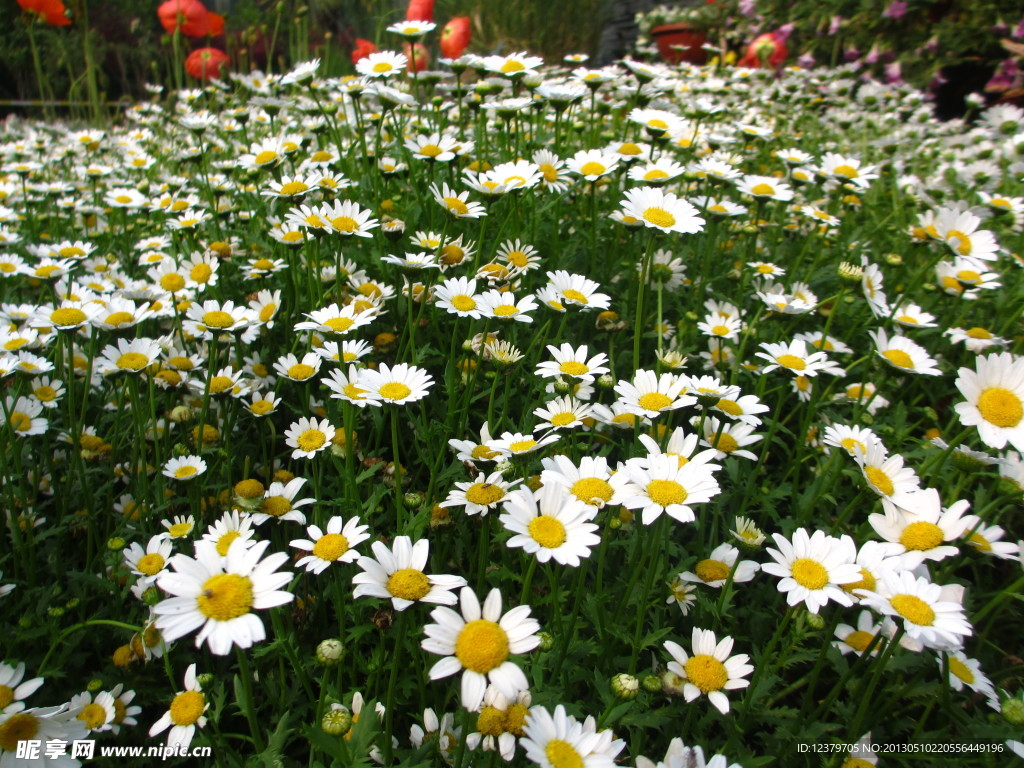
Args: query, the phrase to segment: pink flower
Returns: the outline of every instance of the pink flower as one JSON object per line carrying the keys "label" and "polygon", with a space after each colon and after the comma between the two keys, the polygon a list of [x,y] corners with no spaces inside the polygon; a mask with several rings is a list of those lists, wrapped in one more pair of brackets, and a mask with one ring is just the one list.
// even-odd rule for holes
{"label": "pink flower", "polygon": [[892,0],[882,14],[882,18],[898,19],[905,15],[909,4],[903,0]]}

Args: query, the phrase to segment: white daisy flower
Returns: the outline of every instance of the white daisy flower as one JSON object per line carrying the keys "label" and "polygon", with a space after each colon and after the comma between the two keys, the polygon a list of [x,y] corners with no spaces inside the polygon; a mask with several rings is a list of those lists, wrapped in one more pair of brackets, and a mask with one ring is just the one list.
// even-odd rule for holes
{"label": "white daisy flower", "polygon": [[330,447],[331,443],[336,431],[327,419],[319,420],[314,418],[300,417],[298,421],[291,424],[285,432],[286,445],[295,450],[291,453],[293,459],[305,458],[309,459]]}
{"label": "white daisy flower", "polygon": [[705,222],[698,214],[697,210],[693,205],[671,193],[667,193],[659,187],[642,187],[625,191],[625,199],[621,201],[623,215],[632,217],[643,222],[644,226],[657,229],[663,232],[675,232],[685,234],[697,233],[703,230]]}
{"label": "white daisy flower", "polygon": [[369,538],[368,526],[361,524],[359,517],[352,517],[346,523],[341,516],[333,516],[328,520],[325,531],[315,525],[311,525],[306,529],[310,539],[296,539],[289,542],[290,546],[309,553],[298,560],[296,566],[315,574],[320,574],[332,564],[338,562],[355,562],[360,556],[355,547]]}
{"label": "white daisy flower", "polygon": [[379,540],[370,545],[375,558],[363,556],[359,558],[357,563],[363,572],[354,576],[351,582],[357,586],[353,592],[355,598],[366,596],[391,600],[395,610],[404,610],[416,602],[421,602],[453,606],[458,600],[451,590],[465,586],[466,580],[459,576],[444,574],[429,575],[424,572],[429,556],[429,540],[421,539],[413,544],[409,536],[399,536],[394,538],[392,549]]}
{"label": "white daisy flower", "polygon": [[767,552],[776,562],[762,565],[762,571],[780,578],[779,591],[787,595],[787,602],[791,607],[803,602],[811,613],[816,613],[831,600],[848,607],[854,603],[853,598],[842,589],[841,585],[858,581],[861,577],[859,568],[855,565],[856,551],[852,539],[840,539],[826,535],[823,531],[817,530],[810,537],[805,529],[799,528],[794,532],[792,542],[780,534],[772,534],[778,549],[767,548]]}
{"label": "white daisy flower", "polygon": [[894,368],[904,373],[911,373],[936,376],[941,375],[941,370],[937,367],[936,362],[923,347],[898,334],[889,337],[883,329],[868,332],[875,345],[875,352],[884,359]]}
{"label": "white daisy flower", "polygon": [[723,714],[727,714],[730,708],[729,701],[724,691],[746,688],[751,682],[745,679],[754,669],[745,653],[731,656],[734,640],[728,636],[717,642],[715,632],[694,627],[692,635],[692,655],[688,654],[681,646],[673,641],[665,641],[664,645],[673,660],[667,663],[667,669],[685,680],[683,696],[690,703],[702,695],[707,695],[711,704]]}
{"label": "white daisy flower", "polygon": [[927,560],[938,561],[959,554],[959,548],[948,543],[957,541],[969,530],[979,523],[979,519],[973,515],[963,516],[971,503],[966,500],[960,500],[943,510],[939,493],[934,487],[905,494],[899,506],[886,499],[882,499],[885,514],[871,514],[868,519],[877,534],[888,543],[888,555],[900,557],[901,570],[913,570]]}
{"label": "white daisy flower", "polygon": [[199,648],[205,641],[214,655],[226,655],[234,645],[245,650],[266,637],[264,625],[252,610],[272,608],[293,601],[294,595],[279,589],[290,582],[293,573],[276,571],[289,559],[287,553],[274,553],[261,560],[270,542],[259,542],[247,548],[237,542],[229,546],[225,557],[221,557],[215,544],[201,539],[195,546],[196,559],[178,553],[169,562],[174,572],[163,575],[157,582],[157,587],[173,596],[155,605],[153,611],[157,616],[156,627],[162,631],[164,640],[169,643],[199,629],[195,644]]}
{"label": "white daisy flower", "polygon": [[581,557],[589,557],[591,548],[600,543],[600,537],[594,533],[599,527],[590,522],[596,515],[597,509],[581,501],[558,484],[544,485],[536,494],[528,488],[521,488],[510,494],[503,502],[505,513],[500,516],[501,523],[514,534],[506,545],[510,547],[520,547],[543,563],[552,559],[561,564],[579,568]]}
{"label": "white daisy flower", "polygon": [[399,405],[415,402],[427,396],[433,383],[432,377],[423,369],[404,363],[400,363],[390,367],[382,362],[376,370],[368,369],[361,374],[361,385],[366,387],[370,397],[379,400],[384,404]]}
{"label": "white daisy flower", "polygon": [[25,681],[25,665],[22,661],[13,667],[5,663],[0,662],[0,705],[0,715],[9,715],[25,710],[25,705],[23,700],[39,689],[44,684],[44,678],[33,678]]}
{"label": "white daisy flower", "polygon": [[709,463],[714,456],[714,451],[704,451],[694,456],[681,467],[677,457],[662,454],[649,456],[645,466],[638,464],[627,464],[611,478],[610,483],[615,492],[611,504],[621,504],[629,509],[641,509],[641,520],[644,525],[649,525],[663,513],[683,523],[695,521],[695,514],[690,505],[706,502],[720,493],[720,486],[712,474],[721,466]]}
{"label": "white daisy flower", "polygon": [[582,381],[591,382],[599,376],[609,371],[607,354],[597,353],[590,357],[588,345],[583,345],[575,349],[568,343],[564,343],[557,347],[548,344],[547,350],[555,360],[540,362],[536,368],[536,375],[545,378],[564,376],[570,376]]}
{"label": "white daisy flower", "polygon": [[502,615],[500,590],[492,588],[482,607],[472,589],[464,587],[460,594],[461,615],[448,608],[441,607],[433,610],[431,616],[435,623],[426,625],[421,646],[425,651],[445,656],[429,670],[429,677],[434,680],[450,676],[462,671],[462,705],[470,710],[479,709],[489,680],[507,700],[528,689],[528,681],[520,668],[510,660],[508,656],[529,652],[540,644],[538,621],[530,617],[530,606],[517,606]]}
{"label": "white daisy flower", "polygon": [[204,715],[210,704],[197,681],[196,666],[193,662],[187,669],[184,678],[185,690],[178,693],[172,701],[169,710],[150,728],[148,736],[152,737],[170,728],[167,745],[177,747],[186,747],[191,744],[196,728],[204,728],[208,720]]}
{"label": "white daisy flower", "polygon": [[987,445],[997,449],[1004,448],[1008,442],[1018,450],[1024,450],[1024,357],[1017,357],[1008,353],[1000,353],[977,358],[975,370],[959,368],[956,386],[967,400],[954,406],[962,424],[966,426],[977,426],[980,438]]}
{"label": "white daisy flower", "polygon": [[960,602],[948,599],[950,595],[944,588],[908,571],[896,574],[885,573],[876,591],[860,591],[863,605],[895,620],[902,620],[903,627],[909,637],[932,649],[949,650],[960,648],[963,638],[973,633]]}
{"label": "white daisy flower", "polygon": [[728,543],[724,543],[715,548],[707,558],[698,562],[695,567],[694,572],[683,572],[679,574],[679,579],[683,581],[706,585],[713,588],[720,588],[724,586],[731,576],[732,583],[744,583],[752,580],[760,568],[759,564],[753,561],[739,561],[739,550]]}

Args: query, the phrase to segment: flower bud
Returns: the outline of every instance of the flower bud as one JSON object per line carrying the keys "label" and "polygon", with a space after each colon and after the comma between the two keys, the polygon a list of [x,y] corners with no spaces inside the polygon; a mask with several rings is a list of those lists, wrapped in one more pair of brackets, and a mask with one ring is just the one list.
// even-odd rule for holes
{"label": "flower bud", "polygon": [[1011,698],[1002,702],[1002,707],[1001,712],[1004,718],[1008,723],[1019,726],[1024,725],[1024,700],[1016,698]]}
{"label": "flower bud", "polygon": [[538,637],[540,641],[539,648],[544,651],[550,650],[554,645],[554,639],[552,635],[545,631],[538,632]]}
{"label": "flower bud", "polygon": [[641,684],[645,691],[654,693],[660,691],[662,688],[661,680],[657,675],[649,674],[643,677]]}
{"label": "flower bud", "polygon": [[326,733],[332,735],[341,736],[347,734],[351,728],[352,724],[352,716],[350,711],[345,707],[335,703],[330,711],[324,714],[321,724],[321,729]]}
{"label": "flower bud", "polygon": [[316,652],[316,657],[318,662],[325,666],[335,666],[344,658],[345,650],[341,640],[334,638],[324,640],[317,645]]}
{"label": "flower bud", "polygon": [[628,701],[635,699],[639,691],[639,681],[635,676],[624,673],[620,673],[613,676],[611,680],[611,688],[614,694],[619,698]]}
{"label": "flower bud", "polygon": [[196,676],[197,683],[203,688],[207,687],[214,682],[215,678],[214,673],[205,672],[206,673],[201,673]]}

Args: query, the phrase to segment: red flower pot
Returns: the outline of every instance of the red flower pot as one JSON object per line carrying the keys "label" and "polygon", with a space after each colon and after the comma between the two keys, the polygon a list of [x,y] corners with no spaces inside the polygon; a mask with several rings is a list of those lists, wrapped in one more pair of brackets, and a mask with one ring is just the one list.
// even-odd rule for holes
{"label": "red flower pot", "polygon": [[661,56],[664,61],[674,64],[684,61],[695,64],[704,64],[708,54],[702,47],[707,39],[706,33],[687,23],[677,23],[664,25],[652,28],[649,32],[656,42]]}

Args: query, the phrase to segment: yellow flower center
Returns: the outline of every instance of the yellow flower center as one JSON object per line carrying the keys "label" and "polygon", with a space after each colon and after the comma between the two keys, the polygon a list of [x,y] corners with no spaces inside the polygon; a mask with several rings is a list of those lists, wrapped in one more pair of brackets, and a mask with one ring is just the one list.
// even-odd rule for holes
{"label": "yellow flower center", "polygon": [[585,294],[574,289],[567,289],[562,292],[562,297],[568,300],[576,302],[585,305],[589,304],[589,301]]}
{"label": "yellow flower center", "polygon": [[551,739],[545,747],[545,754],[548,760],[554,768],[583,768],[584,764],[584,760],[573,746],[564,740],[558,739]]}
{"label": "yellow flower center", "polygon": [[650,207],[645,210],[643,214],[643,219],[657,227],[668,228],[673,226],[676,222],[676,218],[669,212],[659,207]]}
{"label": "yellow flower center", "polygon": [[695,569],[696,575],[703,581],[707,583],[718,581],[723,581],[727,579],[731,568],[725,563],[718,560],[706,559],[699,562]]}
{"label": "yellow flower center", "polygon": [[226,556],[230,548],[231,544],[241,536],[240,531],[229,531],[222,536],[221,536],[217,543],[216,548],[218,552],[222,557]]}
{"label": "yellow flower center", "polygon": [[895,490],[893,482],[889,477],[882,469],[871,466],[864,467],[864,473],[869,483],[877,489],[883,496],[891,496]]}
{"label": "yellow flower center", "polygon": [[488,483],[475,483],[467,489],[465,493],[467,501],[482,506],[490,506],[505,497],[505,492],[499,485]]}
{"label": "yellow flower center", "polygon": [[215,328],[226,328],[232,326],[235,321],[231,314],[219,310],[203,313],[202,322],[205,326]]}
{"label": "yellow flower center", "polygon": [[0,684],[0,711],[2,711],[14,701],[14,694],[13,689],[5,685]]}
{"label": "yellow flower center", "polygon": [[158,553],[151,553],[145,555],[138,560],[136,565],[136,569],[147,576],[152,576],[159,572],[164,568],[165,560],[163,556]]}
{"label": "yellow flower center", "polygon": [[298,436],[296,442],[298,447],[305,452],[314,452],[321,448],[326,442],[326,434],[317,429],[308,429]]}
{"label": "yellow flower center", "polygon": [[117,327],[127,323],[131,323],[134,319],[134,317],[131,313],[123,311],[111,313],[106,319],[106,324]]}
{"label": "yellow flower center", "polygon": [[911,370],[915,367],[912,359],[908,353],[902,350],[894,349],[884,350],[882,354],[889,362],[895,366]]}
{"label": "yellow flower center", "polygon": [[829,577],[826,568],[818,561],[808,558],[797,558],[792,565],[792,578],[800,585],[810,590],[819,590],[829,583]]}
{"label": "yellow flower center", "polygon": [[598,176],[606,172],[606,166],[595,161],[589,161],[580,167],[580,173],[585,176]]}
{"label": "yellow flower center", "polygon": [[582,363],[572,360],[561,363],[559,368],[560,372],[571,376],[578,377],[589,373],[589,367]]}
{"label": "yellow flower center", "polygon": [[900,543],[904,545],[907,550],[926,551],[934,548],[940,545],[944,538],[944,533],[938,525],[923,521],[918,521],[910,524],[905,527],[900,537]]}
{"label": "yellow flower center", "polygon": [[833,171],[833,175],[842,176],[848,178],[857,178],[859,174],[856,168],[848,164],[844,164],[836,167]]}
{"label": "yellow flower center", "polygon": [[653,181],[669,178],[669,174],[663,170],[655,168],[646,172],[644,176],[644,180]]}
{"label": "yellow flower center", "polygon": [[467,623],[457,637],[455,653],[456,657],[466,669],[484,674],[501,665],[509,657],[509,643],[508,636],[498,623],[483,619],[479,619]]}
{"label": "yellow flower center", "polygon": [[292,507],[291,501],[287,497],[281,496],[272,496],[264,499],[260,505],[260,512],[278,518],[291,511]]}
{"label": "yellow flower center", "polygon": [[430,158],[435,158],[442,154],[443,152],[442,148],[435,144],[428,144],[419,149],[419,153]]}
{"label": "yellow flower center", "polygon": [[973,672],[961,661],[957,657],[950,656],[948,659],[949,667],[949,671],[958,678],[969,685],[974,684],[976,678]]}
{"label": "yellow flower center", "polygon": [[743,409],[735,401],[727,399],[720,399],[716,405],[716,407],[726,413],[735,416],[743,415]]}
{"label": "yellow flower center", "polygon": [[870,591],[875,591],[876,583],[875,577],[867,569],[861,568],[860,573],[861,578],[859,581],[840,585],[846,592],[851,593],[858,589],[862,589]]}
{"label": "yellow flower center", "polygon": [[968,537],[968,542],[981,551],[990,552],[992,551],[991,543],[983,536],[979,533],[975,532]]}
{"label": "yellow flower center", "polygon": [[726,431],[718,435],[715,445],[716,448],[726,454],[730,454],[739,448],[738,440]]}
{"label": "yellow flower center", "polygon": [[358,224],[353,218],[346,216],[340,216],[330,219],[333,228],[341,232],[348,233],[352,233],[358,228]]}
{"label": "yellow flower center", "polygon": [[852,437],[846,437],[841,441],[841,445],[849,454],[866,453],[867,449],[866,445],[861,441]]}
{"label": "yellow flower center", "polygon": [[418,570],[410,568],[399,569],[389,577],[386,586],[387,590],[394,596],[405,600],[414,601],[420,600],[427,595],[431,588],[427,576]]}
{"label": "yellow flower center", "polygon": [[81,309],[75,308],[60,308],[51,313],[51,321],[57,326],[70,326],[79,325],[87,321],[87,316]]}
{"label": "yellow flower center", "polygon": [[957,230],[951,230],[946,233],[946,239],[961,256],[969,256],[972,251],[972,243],[970,237],[961,231]]}
{"label": "yellow flower center", "polygon": [[573,412],[567,411],[552,415],[549,421],[554,427],[564,427],[576,421],[576,416]]}
{"label": "yellow flower center", "polygon": [[147,356],[137,352],[130,352],[121,355],[116,362],[117,367],[122,370],[138,371],[145,367],[150,362]]}
{"label": "yellow flower center", "polygon": [[497,737],[505,732],[505,713],[495,707],[489,706],[485,706],[478,717],[477,724],[477,731],[484,736],[490,736]]}
{"label": "yellow flower center", "polygon": [[373,72],[381,74],[391,71],[394,67],[388,62],[384,61],[380,61],[375,64],[372,68]]}
{"label": "yellow flower center", "polygon": [[598,478],[584,478],[577,481],[571,486],[570,491],[575,497],[587,504],[594,506],[602,507],[613,497],[613,489],[605,480]]}
{"label": "yellow flower center", "polygon": [[528,526],[528,532],[533,539],[544,548],[554,549],[566,542],[566,533],[564,525],[556,518],[546,515],[541,515],[531,520]]}
{"label": "yellow flower center", "polygon": [[501,72],[505,74],[511,74],[522,71],[526,68],[524,64],[516,60],[509,60],[502,64],[500,68]]}
{"label": "yellow flower center", "polygon": [[469,209],[465,202],[456,197],[445,197],[443,200],[446,207],[452,213],[461,216],[468,215]]}
{"label": "yellow flower center", "polygon": [[537,445],[538,441],[530,439],[524,439],[526,440],[521,440],[510,443],[509,448],[513,453],[522,453],[530,451]]}
{"label": "yellow flower center", "polygon": [[687,660],[684,666],[687,680],[700,689],[705,694],[722,689],[728,681],[728,674],[724,664],[712,656],[705,654],[696,654]]}
{"label": "yellow flower center", "polygon": [[763,182],[756,185],[751,189],[751,194],[759,196],[772,196],[775,192],[774,188],[769,184]]}
{"label": "yellow flower center", "polygon": [[525,705],[517,703],[510,706],[505,714],[505,727],[508,732],[516,736],[524,736],[524,731],[525,721],[529,710]]}
{"label": "yellow flower center", "polygon": [[31,426],[31,417],[21,412],[15,411],[11,413],[8,424],[9,423],[15,432],[24,432],[29,430]]}
{"label": "yellow flower center", "polygon": [[192,529],[192,525],[188,523],[178,523],[172,525],[168,530],[169,534],[171,538],[180,538],[190,533]]}
{"label": "yellow flower center", "polygon": [[253,603],[252,583],[249,578],[236,574],[226,573],[212,576],[204,582],[203,589],[197,599],[197,605],[201,613],[211,619],[218,621],[229,621],[249,613]]}
{"label": "yellow flower center", "polygon": [[170,706],[170,716],[173,723],[178,726],[187,726],[194,725],[204,713],[206,702],[202,692],[189,690],[176,695]]}
{"label": "yellow flower center", "polygon": [[1012,391],[1002,387],[988,387],[980,394],[977,404],[978,410],[984,419],[998,427],[1007,428],[1016,427],[1020,422],[1024,413],[1024,406],[1020,397]]}
{"label": "yellow flower center", "polygon": [[114,700],[113,705],[115,713],[112,721],[114,724],[118,724],[122,723],[127,715],[127,710],[126,706],[122,700],[119,698]]}
{"label": "yellow flower center", "polygon": [[56,272],[59,272],[59,268],[55,265],[44,265],[39,267],[35,271],[35,275],[38,277],[48,278]]}
{"label": "yellow flower center", "polygon": [[322,560],[332,562],[343,556],[349,550],[349,544],[347,538],[341,534],[333,533],[327,533],[318,540],[313,547],[312,554]]}
{"label": "yellow flower center", "polygon": [[476,309],[477,305],[476,301],[468,295],[457,295],[451,299],[450,304],[457,310],[461,312],[467,312]]}
{"label": "yellow flower center", "polygon": [[509,304],[502,304],[496,306],[493,310],[493,315],[501,317],[508,317],[517,314],[519,310],[515,305]]}
{"label": "yellow flower center", "polygon": [[876,635],[863,631],[857,630],[849,634],[843,642],[861,654],[867,649],[874,639]]}
{"label": "yellow flower center", "polygon": [[190,272],[190,276],[192,280],[198,283],[207,283],[213,274],[212,268],[207,263],[201,263],[194,266]]}
{"label": "yellow flower center", "polygon": [[647,493],[652,502],[662,507],[667,507],[671,505],[684,503],[688,496],[686,489],[677,482],[669,480],[656,480],[649,481],[647,488]]}
{"label": "yellow flower center", "polygon": [[805,360],[795,355],[789,354],[784,354],[775,358],[778,364],[788,369],[802,371],[807,368]]}
{"label": "yellow flower center", "polygon": [[[490,460],[498,456],[498,452],[483,445],[475,445],[471,452],[472,459]],[[473,486],[474,489],[477,486]]]}
{"label": "yellow flower center", "polygon": [[210,383],[210,390],[211,394],[220,394],[233,388],[234,382],[231,377],[223,376],[215,376]]}
{"label": "yellow flower center", "polygon": [[336,317],[324,321],[323,324],[335,333],[344,333],[352,327],[354,320],[347,317]]}
{"label": "yellow flower center", "polygon": [[265,165],[273,162],[278,159],[278,152],[271,150],[264,150],[255,156],[254,161],[256,165]]}
{"label": "yellow flower center", "polygon": [[262,416],[266,415],[274,410],[274,403],[265,399],[263,400],[258,400],[250,404],[249,409],[252,413],[258,416]]}
{"label": "yellow flower center", "polygon": [[315,374],[316,370],[310,365],[300,363],[289,367],[287,374],[289,378],[297,380],[304,380],[309,378]]}
{"label": "yellow flower center", "polygon": [[90,703],[77,715],[76,719],[83,722],[88,730],[93,730],[102,726],[107,722],[107,715],[106,711],[102,705],[95,703]]}
{"label": "yellow flower center", "polygon": [[280,194],[287,196],[292,196],[304,193],[309,189],[308,185],[301,181],[291,181],[282,185],[279,190]]}
{"label": "yellow flower center", "polygon": [[638,403],[643,410],[654,411],[660,411],[672,404],[673,400],[667,396],[659,392],[651,392],[643,395],[638,399]]}
{"label": "yellow flower center", "polygon": [[352,400],[361,400],[365,399],[364,395],[369,391],[359,387],[353,383],[349,383],[342,389],[346,397]]}
{"label": "yellow flower center", "polygon": [[898,594],[890,598],[890,604],[903,618],[912,623],[921,626],[933,626],[936,616],[934,610],[926,603],[917,596],[905,594]]}
{"label": "yellow flower center", "polygon": [[385,399],[391,401],[401,401],[408,397],[411,393],[411,389],[403,383],[399,382],[389,382],[379,388],[378,393]]}
{"label": "yellow flower center", "polygon": [[10,754],[15,754],[19,742],[34,739],[39,729],[39,720],[33,715],[26,713],[19,713],[8,718],[0,727],[0,749]]}
{"label": "yellow flower center", "polygon": [[554,183],[558,177],[558,170],[552,165],[548,163],[540,165],[540,170],[543,175],[546,182],[549,183]]}
{"label": "yellow flower center", "polygon": [[966,335],[971,338],[984,340],[991,339],[993,336],[991,332],[983,328],[978,327],[974,327],[966,331]]}

